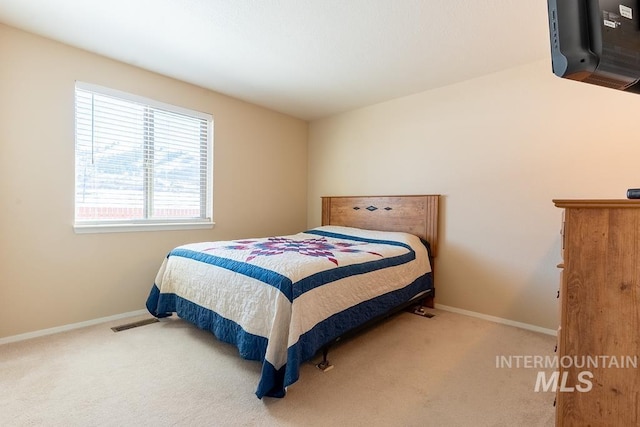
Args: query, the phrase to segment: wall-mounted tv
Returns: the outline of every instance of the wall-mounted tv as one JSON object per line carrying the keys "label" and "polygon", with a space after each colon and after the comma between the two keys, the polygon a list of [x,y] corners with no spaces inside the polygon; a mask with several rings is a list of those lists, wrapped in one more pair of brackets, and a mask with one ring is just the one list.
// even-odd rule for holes
{"label": "wall-mounted tv", "polygon": [[640,0],[548,0],[549,27],[553,73],[561,77],[625,91],[640,93]]}

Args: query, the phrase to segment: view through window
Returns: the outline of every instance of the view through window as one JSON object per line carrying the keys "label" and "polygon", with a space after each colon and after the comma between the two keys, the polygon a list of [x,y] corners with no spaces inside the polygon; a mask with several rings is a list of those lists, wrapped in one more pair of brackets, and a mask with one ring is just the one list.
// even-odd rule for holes
{"label": "view through window", "polygon": [[76,99],[76,145],[75,226],[207,223],[211,224],[211,183],[212,119],[210,115],[181,108],[87,84],[77,83],[75,95]]}

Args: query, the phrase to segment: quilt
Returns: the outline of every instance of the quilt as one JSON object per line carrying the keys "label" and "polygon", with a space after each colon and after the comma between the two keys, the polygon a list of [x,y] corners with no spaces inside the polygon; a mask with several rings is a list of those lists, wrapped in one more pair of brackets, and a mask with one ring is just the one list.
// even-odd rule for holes
{"label": "quilt", "polygon": [[298,380],[301,363],[310,359],[326,344],[350,330],[432,288],[431,268],[427,249],[418,237],[407,233],[385,232],[335,226],[322,226],[295,235],[228,241],[193,243],[172,249],[160,267],[146,303],[148,311],[157,318],[175,314],[203,329],[211,331],[218,339],[236,345],[241,357],[262,362],[262,372],[256,392],[257,397],[284,397],[287,387]]}

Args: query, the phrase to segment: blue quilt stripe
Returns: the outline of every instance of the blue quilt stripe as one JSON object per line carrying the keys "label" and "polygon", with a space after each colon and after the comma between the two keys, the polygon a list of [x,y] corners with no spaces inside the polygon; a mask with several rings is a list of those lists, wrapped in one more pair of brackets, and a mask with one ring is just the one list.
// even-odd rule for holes
{"label": "blue quilt stripe", "polygon": [[237,323],[220,315],[213,311],[172,293],[160,293],[155,283],[146,304],[148,310],[153,316],[161,318],[171,316],[174,312],[181,318],[192,323],[201,329],[212,332],[219,340],[236,346],[241,357],[249,360],[264,361],[268,341],[266,337],[257,336],[246,331]]}
{"label": "blue quilt stripe", "polygon": [[[287,364],[279,370],[275,370],[273,366],[266,361],[263,366],[263,373],[256,394],[260,398],[264,396],[275,397],[284,397],[286,387],[294,383],[299,379],[299,372],[301,364],[314,357],[323,346],[336,338],[378,316],[383,314],[409,300],[419,293],[433,288],[432,273],[427,273],[406,287],[363,302],[355,306],[334,315],[317,324],[314,328],[302,335],[297,343],[288,349]],[[282,383],[282,389],[276,388]]]}
{"label": "blue quilt stripe", "polygon": [[313,234],[327,237],[371,243],[398,246],[406,248],[409,252],[397,256],[340,267],[316,273],[301,280],[295,284],[293,289],[294,295],[294,299],[307,292],[322,285],[351,276],[399,265],[415,260],[415,253],[411,246],[402,242],[386,240],[365,238],[318,230],[307,230],[305,234]]}
{"label": "blue quilt stripe", "polygon": [[204,253],[181,248],[178,248],[171,251],[169,256],[178,256],[206,263],[245,275],[275,287],[287,297],[291,303],[293,299],[292,286],[292,281],[288,278],[274,271],[270,270],[248,263],[220,257]]}
{"label": "blue quilt stripe", "polygon": [[378,316],[383,314],[409,300],[419,293],[433,288],[432,274],[428,273],[405,287],[362,302],[348,309],[333,315],[319,323],[301,337],[296,345],[299,348],[292,352],[293,347],[289,349],[288,361],[301,363],[313,357],[321,347],[336,338]]}
{"label": "blue quilt stripe", "polygon": [[265,360],[262,367],[261,378],[257,389],[255,393],[257,397],[261,399],[263,396],[278,398],[283,398],[286,394],[285,388],[288,384],[284,383],[286,375],[287,366],[286,364],[278,370],[269,362]]}
{"label": "blue quilt stripe", "polygon": [[297,282],[293,286],[293,295],[294,299],[307,292],[325,284],[352,276],[378,270],[403,264],[411,261],[415,259],[415,252],[411,249],[408,253],[396,256],[367,262],[363,263],[334,268],[316,273]]}
{"label": "blue quilt stripe", "polygon": [[155,282],[146,301],[146,307],[149,312],[155,317],[162,318],[171,316],[171,311],[163,310],[158,308],[158,303],[160,296],[160,291]]}
{"label": "blue quilt stripe", "polygon": [[355,236],[315,229],[311,229],[304,232],[306,234],[311,234],[340,239],[357,241],[371,243],[380,244],[384,244],[404,247],[410,250],[412,249],[411,246],[405,243],[391,240],[387,240],[368,238],[363,237]]}
{"label": "blue quilt stripe", "polygon": [[150,313],[157,317],[166,317],[175,312],[178,316],[194,324],[199,328],[210,331],[220,340],[237,346],[241,357],[251,360],[262,361],[262,373],[256,392],[257,397],[284,397],[286,387],[296,382],[299,378],[300,365],[313,357],[327,343],[348,331],[408,300],[420,292],[433,288],[432,273],[428,273],[404,288],[380,296],[362,303],[329,317],[301,336],[297,343],[288,349],[287,364],[278,370],[268,361],[264,360],[268,339],[245,332],[237,323],[223,317],[212,311],[173,294],[161,294],[155,283],[145,305]]}
{"label": "blue quilt stripe", "polygon": [[415,253],[411,247],[404,243],[394,241],[362,238],[334,233],[323,232],[318,230],[311,230],[304,233],[321,235],[329,237],[380,244],[385,244],[404,247],[408,250],[407,254],[367,262],[334,268],[313,274],[299,281],[294,284],[290,279],[274,271],[248,263],[220,257],[213,255],[182,248],[178,248],[171,251],[169,256],[179,256],[210,264],[236,272],[261,281],[278,289],[291,303],[296,298],[307,292],[325,284],[351,276],[399,265],[415,260]]}

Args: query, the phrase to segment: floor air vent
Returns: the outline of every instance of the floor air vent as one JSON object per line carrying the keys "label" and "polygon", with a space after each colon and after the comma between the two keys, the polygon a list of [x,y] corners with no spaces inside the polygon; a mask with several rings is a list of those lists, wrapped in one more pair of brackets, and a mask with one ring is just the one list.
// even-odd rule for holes
{"label": "floor air vent", "polygon": [[114,332],[118,332],[138,327],[158,322],[158,318],[148,318],[150,319],[146,319],[135,322],[130,323],[117,326],[111,328]]}

